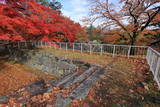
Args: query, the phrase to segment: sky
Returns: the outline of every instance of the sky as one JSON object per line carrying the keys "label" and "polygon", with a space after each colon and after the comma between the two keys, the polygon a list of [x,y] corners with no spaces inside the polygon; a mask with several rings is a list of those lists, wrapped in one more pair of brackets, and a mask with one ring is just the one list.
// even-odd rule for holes
{"label": "sky", "polygon": [[[63,8],[61,10],[63,14],[64,15],[69,17],[76,22],[80,23],[82,26],[83,24],[81,21],[83,17],[88,15],[90,6],[89,1],[91,0],[56,0],[59,1],[63,6]],[[117,3],[118,0],[110,0],[110,2]]]}
{"label": "sky", "polygon": [[76,22],[80,22],[78,23],[82,24],[81,19],[84,17],[82,16],[87,16],[87,15],[89,11],[89,4],[88,0],[56,0],[62,3],[60,4],[64,5],[63,6],[61,10],[63,14],[64,15],[69,17]]}

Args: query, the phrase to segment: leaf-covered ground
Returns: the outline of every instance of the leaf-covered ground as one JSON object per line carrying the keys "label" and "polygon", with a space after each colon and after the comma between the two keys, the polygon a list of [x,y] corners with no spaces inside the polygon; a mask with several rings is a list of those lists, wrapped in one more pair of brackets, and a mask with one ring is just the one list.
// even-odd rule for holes
{"label": "leaf-covered ground", "polygon": [[[65,56],[72,59],[80,60],[86,62],[97,64],[108,66],[110,66],[110,68],[100,79],[92,88],[89,93],[86,99],[81,99],[73,101],[69,106],[72,107],[160,107],[160,93],[157,88],[157,85],[153,79],[151,72],[147,72],[149,68],[144,59],[134,58],[116,57],[115,58],[108,56],[102,56],[94,54],[91,55],[83,53],[75,52],[68,51],[68,52],[57,50],[47,49],[49,50],[41,50],[41,52],[48,52],[52,53],[57,56],[61,57]],[[17,89],[22,86],[32,82],[41,78],[42,79],[50,78],[51,77],[43,74],[43,73],[36,71],[36,72],[30,68],[24,66],[24,65],[5,62],[1,59],[1,67],[0,71],[2,75],[0,78],[5,79],[7,75],[7,79],[1,83],[7,84],[7,83],[11,85],[4,85],[6,90],[10,91],[11,90]],[[17,99],[10,97],[8,105],[18,104],[14,102],[21,101],[29,100],[27,103],[28,106],[33,106],[38,107],[36,106],[46,107],[46,105],[53,106],[56,99],[56,93],[65,93],[66,97],[69,94],[70,90],[62,90],[58,87],[52,87],[52,90],[49,92],[33,96],[32,97],[29,93],[24,90],[24,88],[20,89],[13,94],[19,93],[24,96]],[[44,87],[50,87],[49,83],[44,83]],[[16,88],[8,90],[8,87],[13,87],[16,86]],[[22,84],[17,86],[14,84]],[[20,80],[19,82],[13,80]],[[11,80],[13,82],[7,82]],[[11,78],[8,76],[12,75]],[[6,91],[2,93],[7,93]],[[8,71],[14,72],[12,73]]]}
{"label": "leaf-covered ground", "polygon": [[31,68],[27,66],[22,64],[18,64],[13,62],[7,61],[7,59],[2,57],[0,59],[0,95],[4,95],[10,93],[10,92],[18,89],[19,88],[37,80],[42,79],[46,79],[53,78],[55,77],[42,73],[42,72]]}
{"label": "leaf-covered ground", "polygon": [[[101,80],[97,82],[90,91],[88,96],[85,100],[80,99],[75,101],[74,100],[70,107],[159,107],[160,105],[160,92],[157,88],[157,84],[153,81],[153,78],[151,72],[148,72],[148,67],[145,62],[145,60],[138,59],[134,59],[128,60],[128,64],[125,63],[124,59],[119,59],[121,60],[112,63],[111,68],[111,69],[107,71],[105,75],[101,76]],[[132,64],[133,68],[132,68],[125,66],[130,64]]]}
{"label": "leaf-covered ground", "polygon": [[74,59],[95,64],[99,64],[105,66],[109,66],[112,68],[103,76],[102,76],[101,80],[95,84],[91,90],[87,98],[84,100],[81,99],[73,102],[70,106],[77,107],[122,107],[133,107],[138,106],[153,107],[159,107],[160,105],[160,91],[156,88],[158,87],[154,80],[153,81],[153,76],[151,72],[149,72],[149,68],[145,60],[141,58],[133,58],[121,57],[117,57],[113,58],[112,56],[95,54],[89,55],[91,54],[85,53],[82,54],[78,51],[72,52],[72,50],[68,51],[59,50],[51,49],[42,49],[41,52],[49,52],[54,54],[57,56],[65,56]]}

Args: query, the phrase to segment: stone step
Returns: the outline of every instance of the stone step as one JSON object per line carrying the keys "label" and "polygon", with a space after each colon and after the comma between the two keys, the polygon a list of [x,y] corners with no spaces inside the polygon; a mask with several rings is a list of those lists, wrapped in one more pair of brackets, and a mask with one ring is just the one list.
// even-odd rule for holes
{"label": "stone step", "polygon": [[90,88],[91,88],[94,83],[96,83],[96,82],[100,77],[100,75],[104,74],[106,70],[104,69],[100,69],[96,71],[88,78],[75,89],[70,95],[70,96],[72,99],[75,98],[73,99],[77,98],[75,99],[79,98],[77,99],[81,98],[85,98],[88,93]]}
{"label": "stone step", "polygon": [[76,88],[69,94],[67,98],[63,98],[63,95],[61,94],[57,94],[57,98],[55,106],[58,107],[67,107],[73,100],[78,99],[83,99],[88,95],[89,91],[89,90],[95,82],[99,79],[100,75],[104,74],[106,70],[106,68],[102,68],[97,70],[91,75],[91,76],[86,79]]}
{"label": "stone step", "polygon": [[50,80],[49,83],[54,86],[58,86],[56,85],[63,81],[71,77],[74,73],[71,73],[63,77],[56,80],[57,81],[53,80]]}
{"label": "stone step", "polygon": [[94,73],[98,68],[94,66],[88,69],[88,70],[84,72],[72,81],[70,81],[63,85],[62,87],[67,89],[71,89],[72,87],[72,89],[77,85],[81,83],[91,75],[93,74],[91,73]]}
{"label": "stone step", "polygon": [[74,80],[74,79],[80,75],[81,75],[82,72],[76,72],[74,73],[69,75],[61,79],[59,79],[51,84],[54,86],[58,86],[59,87],[64,84]]}

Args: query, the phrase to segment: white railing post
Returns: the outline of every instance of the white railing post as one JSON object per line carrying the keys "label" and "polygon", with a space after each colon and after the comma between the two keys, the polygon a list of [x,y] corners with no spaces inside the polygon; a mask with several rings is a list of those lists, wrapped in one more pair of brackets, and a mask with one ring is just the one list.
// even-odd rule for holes
{"label": "white railing post", "polygon": [[156,68],[154,75],[154,78],[156,81],[157,77],[160,67],[160,56],[157,61]]}
{"label": "white railing post", "polygon": [[32,47],[33,45],[33,40],[31,43]]}
{"label": "white railing post", "polygon": [[154,75],[154,71],[152,69],[152,65],[153,67],[155,53],[152,52],[151,59],[150,69],[151,68],[150,70],[153,72]]}
{"label": "white railing post", "polygon": [[149,46],[148,48],[147,51],[147,55],[146,58],[149,65],[150,63],[151,51]]}
{"label": "white railing post", "polygon": [[49,42],[49,48],[53,48],[52,47],[51,43],[53,42]]}
{"label": "white railing post", "polygon": [[147,54],[146,57],[148,63],[149,53],[149,47],[147,50]]}
{"label": "white railing post", "polygon": [[54,46],[55,51],[56,49],[56,44],[57,43],[53,42]]}
{"label": "white railing post", "polygon": [[37,41],[36,42],[35,40],[34,45],[37,49],[37,44],[36,46]]}
{"label": "white railing post", "polygon": [[103,55],[103,44],[101,44],[101,55]]}
{"label": "white railing post", "polygon": [[90,43],[89,47],[90,45],[90,54],[92,54],[92,45]]}
{"label": "white railing post", "polygon": [[38,47],[40,47],[39,41],[36,43],[38,43]]}
{"label": "white railing post", "polygon": [[153,53],[150,47],[150,53],[149,57],[150,55],[149,60],[149,65],[151,65],[152,59],[152,55]]}
{"label": "white railing post", "polygon": [[160,79],[159,81],[160,78],[158,77],[160,73],[159,74],[160,70],[160,55],[157,62],[156,70],[154,75],[154,79],[155,79],[158,85],[158,86],[160,90]]}
{"label": "white railing post", "polygon": [[46,48],[46,41],[44,41],[44,48]]}
{"label": "white railing post", "polygon": [[129,46],[128,53],[128,59],[130,56],[131,50],[131,46]]}
{"label": "white railing post", "polygon": [[41,48],[43,48],[43,41],[39,41],[41,42]]}
{"label": "white railing post", "polygon": [[67,42],[66,43],[66,52],[68,48]]}
{"label": "white railing post", "polygon": [[61,43],[62,42],[59,42],[60,48],[61,49],[62,48]]}
{"label": "white railing post", "polygon": [[115,52],[116,46],[114,44],[113,53],[113,58],[115,56]]}
{"label": "white railing post", "polygon": [[80,46],[81,46],[81,54],[83,50],[82,44],[82,42]]}

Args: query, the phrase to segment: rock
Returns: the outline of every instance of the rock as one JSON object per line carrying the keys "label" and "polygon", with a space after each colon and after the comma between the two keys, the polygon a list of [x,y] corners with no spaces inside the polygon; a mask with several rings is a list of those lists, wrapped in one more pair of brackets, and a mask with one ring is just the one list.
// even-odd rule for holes
{"label": "rock", "polygon": [[7,104],[9,99],[8,98],[7,96],[0,96],[0,104]]}
{"label": "rock", "polygon": [[33,96],[44,93],[48,91],[48,89],[45,85],[45,84],[44,80],[39,80],[41,81],[37,81],[30,85],[26,87],[26,89],[29,93],[33,94],[31,95]]}

